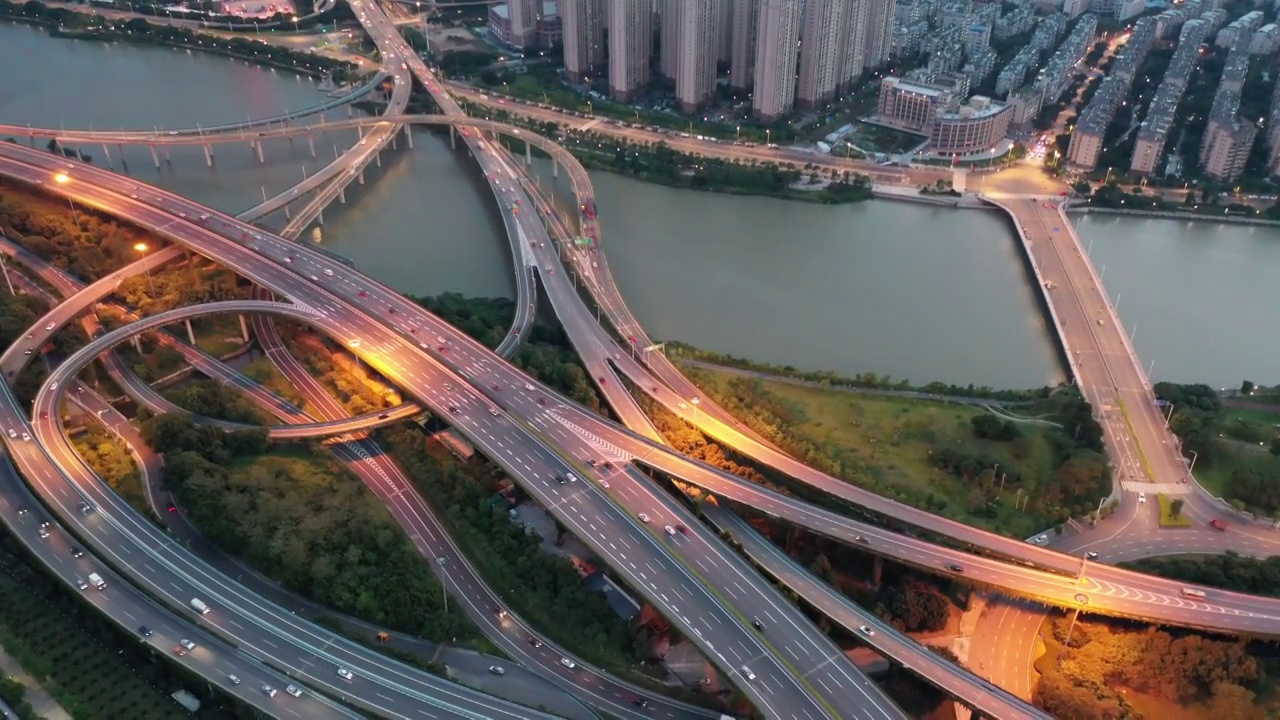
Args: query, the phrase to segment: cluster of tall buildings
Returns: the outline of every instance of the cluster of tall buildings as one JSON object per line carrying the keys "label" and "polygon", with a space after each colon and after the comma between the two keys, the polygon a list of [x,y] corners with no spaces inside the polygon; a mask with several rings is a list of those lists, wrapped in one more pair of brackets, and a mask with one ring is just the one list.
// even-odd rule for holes
{"label": "cluster of tall buildings", "polygon": [[[772,121],[795,109],[825,105],[867,71],[888,61],[892,42],[894,0],[559,0],[566,74],[575,81],[606,75],[613,98],[630,102],[657,81],[670,85],[683,111],[692,113],[709,105],[715,95],[718,65],[729,66],[729,85],[736,91],[750,94],[755,117]],[[512,0],[510,4],[533,8],[540,0]],[[518,12],[509,12],[513,25]]]}
{"label": "cluster of tall buildings", "polygon": [[1201,56],[1201,46],[1208,36],[1209,26],[1205,21],[1197,19],[1186,22],[1181,29],[1176,48],[1162,80],[1139,128],[1130,167],[1131,172],[1144,175],[1153,173],[1161,161],[1178,105],[1193,72]]}
{"label": "cluster of tall buildings", "polygon": [[1134,80],[1155,40],[1158,27],[1156,21],[1150,17],[1143,17],[1135,23],[1128,41],[1117,55],[1106,78],[1102,81],[1093,97],[1080,115],[1072,133],[1067,155],[1068,162],[1072,167],[1091,171],[1096,167],[1104,146],[1107,129],[1118,111],[1126,101]]}
{"label": "cluster of tall buildings", "polygon": [[1234,180],[1241,175],[1258,132],[1257,123],[1239,116],[1242,87],[1247,77],[1250,58],[1247,43],[1241,42],[1232,49],[1227,58],[1211,108],[1199,155],[1199,162],[1205,174],[1220,180]]}

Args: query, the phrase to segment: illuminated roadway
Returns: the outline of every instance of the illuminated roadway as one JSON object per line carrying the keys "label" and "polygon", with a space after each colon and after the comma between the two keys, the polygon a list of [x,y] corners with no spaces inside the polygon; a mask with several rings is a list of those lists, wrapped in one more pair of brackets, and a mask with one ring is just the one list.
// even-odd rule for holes
{"label": "illuminated roadway", "polygon": [[[676,607],[673,619],[692,636],[697,636],[708,644],[715,638],[728,638],[715,644],[719,651],[713,649],[710,654],[721,661],[721,666],[731,677],[737,674],[736,661],[756,663],[751,669],[765,677],[787,678],[787,674],[769,669],[773,663],[771,651],[762,646],[757,635],[746,627],[742,617],[723,610],[718,603],[696,589],[698,582],[665,582],[661,594],[652,578],[648,579],[645,568],[663,568],[659,572],[668,577],[689,577],[689,571],[679,566],[673,566],[663,552],[646,552],[647,546],[657,547],[659,542],[654,536],[642,531],[630,515],[620,517],[610,504],[605,503],[601,513],[594,515],[597,521],[606,521],[629,529],[622,534],[610,533],[634,553],[633,560],[617,560],[622,550],[610,547],[599,532],[593,533],[589,528],[594,524],[581,516],[568,516],[555,500],[560,494],[554,482],[554,470],[549,469],[544,473],[538,473],[541,487],[533,484],[535,495],[541,496],[544,503],[558,512],[562,521],[591,544],[602,557],[612,558],[629,582],[657,604],[670,610],[676,601],[686,608],[687,618]],[[801,715],[823,716],[824,712],[809,704],[807,695],[790,690],[784,680],[778,688],[773,681],[751,683],[739,681],[763,708],[771,707],[770,698],[777,700],[783,692],[793,695],[777,704]],[[143,217],[130,216],[133,220],[150,229],[160,231],[163,226],[178,225],[186,232],[208,235],[207,230],[192,223],[174,219],[167,213],[160,214],[164,222],[147,208],[148,212],[138,211]],[[117,202],[126,208],[142,204],[130,202],[121,197],[92,198],[95,192],[82,181],[75,184],[80,201],[93,206],[106,206]],[[725,562],[734,567],[731,572],[749,588],[761,583],[740,560],[722,557],[712,567],[719,570]],[[264,282],[260,274],[233,262],[237,253],[224,248],[217,255],[220,260],[255,281],[270,286],[274,284]],[[511,463],[512,450],[494,446],[483,437],[473,437],[474,441],[497,461]],[[699,550],[704,557],[717,555],[719,551],[711,551],[710,556],[698,530],[691,527],[690,535],[682,538],[677,545]],[[539,450],[526,457],[529,461],[556,466],[560,459],[539,444]],[[486,426],[516,430],[509,422],[501,418],[492,418],[486,413],[476,413]],[[292,285],[302,288],[314,288],[311,284],[284,268],[272,267],[272,272],[285,274]],[[368,354],[372,346],[367,336],[378,326],[373,324],[361,328],[361,334],[365,339],[357,353]],[[281,257],[286,253],[301,252],[299,248],[271,238],[271,242]],[[206,237],[201,243],[192,242],[194,249],[213,254]],[[842,716],[865,716],[864,712],[855,707],[839,711]],[[378,287],[379,295],[385,293],[399,303],[408,305],[401,297]],[[592,494],[582,482],[575,485],[575,494]],[[841,664],[838,660],[827,658],[822,661],[833,669]],[[374,365],[383,373],[394,378],[391,367]],[[240,255],[251,255],[253,260],[262,260],[257,254],[238,248]],[[26,176],[31,179],[49,172],[47,167]],[[624,536],[640,539],[639,546],[625,541]],[[349,268],[336,263],[335,271],[350,272]],[[351,335],[352,328],[334,334],[340,337]],[[188,210],[199,206],[183,201]],[[514,475],[527,474],[518,472],[518,468],[509,468]],[[336,306],[330,305],[325,310],[337,312]],[[405,382],[404,387],[415,387],[415,383]],[[673,600],[664,600],[669,593]],[[22,149],[8,148],[16,153]],[[222,244],[235,247],[224,240]],[[422,355],[411,351],[408,355]],[[330,263],[328,258],[317,258]],[[727,585],[727,580],[716,584]],[[696,626],[700,632],[692,632]]]}
{"label": "illuminated roadway", "polygon": [[[703,407],[705,408],[699,417],[707,415],[710,409],[711,408],[709,408],[705,406]],[[1096,578],[1099,572],[1099,571],[1095,570],[1094,571],[1090,573],[1091,578]],[[693,414],[697,412],[696,408],[693,413],[685,413],[683,414],[689,415]],[[633,367],[631,370],[632,373],[638,373]],[[676,401],[677,406],[678,408],[679,401]],[[620,363],[618,364],[623,365],[625,366],[625,363]],[[1015,541],[1008,541],[1011,542],[1017,542]],[[626,369],[624,366],[624,372]],[[700,423],[698,424],[702,424],[704,423]],[[928,525],[925,526],[928,527]]]}
{"label": "illuminated roadway", "polygon": [[[1025,544],[1023,543],[1019,543],[1018,542],[1019,546],[1028,547],[1030,546],[1025,546]],[[1168,601],[1171,599],[1169,598],[1165,597],[1167,598],[1161,598],[1161,600]],[[1152,598],[1152,600],[1156,600],[1156,598]],[[1011,541],[1009,542],[1013,542],[1015,541]],[[1176,599],[1175,597],[1175,601],[1176,603]],[[1167,588],[1168,587],[1164,588],[1167,589]],[[1074,565],[1074,560],[1073,563]],[[1061,557],[1060,555],[1059,557]],[[1037,549],[1038,551],[1038,548]],[[1052,553],[1051,554],[1052,556]],[[1167,586],[1167,583],[1166,584]]]}

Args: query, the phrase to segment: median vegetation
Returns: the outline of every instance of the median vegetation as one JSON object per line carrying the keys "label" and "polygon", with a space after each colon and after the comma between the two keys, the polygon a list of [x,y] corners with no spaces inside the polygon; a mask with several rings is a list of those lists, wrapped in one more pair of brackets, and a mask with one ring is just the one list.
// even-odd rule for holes
{"label": "median vegetation", "polygon": [[245,560],[286,587],[331,608],[380,625],[438,641],[468,641],[478,633],[456,606],[445,611],[439,582],[380,502],[336,461],[305,452],[268,449],[265,431],[224,432],[209,427],[195,426],[185,417],[166,415],[143,419],[141,427],[146,444],[164,454],[166,487],[178,497],[190,519],[210,541]]}

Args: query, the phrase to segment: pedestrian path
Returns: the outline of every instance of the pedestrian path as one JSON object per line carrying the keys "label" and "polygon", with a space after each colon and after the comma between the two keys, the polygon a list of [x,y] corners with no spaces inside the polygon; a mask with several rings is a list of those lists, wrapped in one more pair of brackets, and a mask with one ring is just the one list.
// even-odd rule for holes
{"label": "pedestrian path", "polygon": [[38,681],[25,671],[16,659],[0,648],[0,674],[21,684],[26,687],[25,700],[40,717],[52,720],[72,720],[72,716],[42,687]]}

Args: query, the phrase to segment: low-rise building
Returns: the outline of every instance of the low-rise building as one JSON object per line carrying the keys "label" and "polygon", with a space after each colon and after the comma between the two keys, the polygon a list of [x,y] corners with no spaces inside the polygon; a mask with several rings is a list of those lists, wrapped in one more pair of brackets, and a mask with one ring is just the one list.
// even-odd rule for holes
{"label": "low-rise building", "polygon": [[877,116],[892,125],[916,132],[927,133],[938,110],[950,104],[954,98],[951,89],[939,86],[911,82],[892,76],[882,78],[877,107]]}
{"label": "low-rise building", "polygon": [[936,113],[930,133],[929,150],[937,155],[962,156],[991,152],[1006,135],[1014,109],[1008,104],[998,102],[986,97],[974,95],[963,105],[953,108],[943,109]]}

